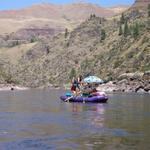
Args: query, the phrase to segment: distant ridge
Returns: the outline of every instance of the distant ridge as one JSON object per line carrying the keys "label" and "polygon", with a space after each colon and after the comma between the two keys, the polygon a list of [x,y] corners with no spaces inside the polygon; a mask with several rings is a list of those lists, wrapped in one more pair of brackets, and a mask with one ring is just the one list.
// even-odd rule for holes
{"label": "distant ridge", "polygon": [[48,3],[43,3],[41,4],[37,4],[23,9],[15,10],[6,10],[0,11],[0,23],[1,21],[0,28],[0,35],[6,33],[11,33],[23,28],[28,28],[32,27],[37,28],[44,28],[46,27],[60,29],[66,29],[64,28],[72,29],[88,18],[91,14],[95,14],[96,16],[103,17],[110,17],[126,10],[128,7],[124,6],[120,6],[109,8],[104,8],[98,5],[96,5],[88,3],[76,3],[63,5],[59,5]]}
{"label": "distant ridge", "polygon": [[131,6],[127,5],[118,5],[116,6],[110,7],[109,9],[113,11],[115,13],[120,13],[125,11]]}
{"label": "distant ridge", "polygon": [[[63,14],[67,16],[68,17],[77,18],[77,17],[81,18],[81,14],[82,15],[84,19],[86,15],[87,16],[92,13],[102,17],[109,17],[121,12],[127,9],[129,6],[124,5],[120,5],[108,8],[101,7],[101,6],[89,3],[75,3],[63,5],[59,5],[48,3],[43,3],[34,5],[31,6],[23,9],[13,10],[6,10],[0,11],[0,18],[15,18],[24,16],[25,17],[35,17],[40,18],[38,17],[51,18],[58,18],[62,17]],[[79,14],[79,16],[76,15]],[[117,8],[117,12],[116,10]]]}

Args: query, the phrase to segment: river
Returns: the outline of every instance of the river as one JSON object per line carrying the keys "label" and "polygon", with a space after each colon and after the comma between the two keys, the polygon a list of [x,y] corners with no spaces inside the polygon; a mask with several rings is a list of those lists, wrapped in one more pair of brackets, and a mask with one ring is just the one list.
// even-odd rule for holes
{"label": "river", "polygon": [[60,101],[59,96],[65,91],[61,90],[37,90],[18,91],[6,91],[0,92],[0,150],[46,150],[50,149],[59,150],[126,150],[149,150],[150,148],[150,95],[131,94],[119,93],[108,94],[109,98],[108,103],[104,104],[89,104],[65,103]]}

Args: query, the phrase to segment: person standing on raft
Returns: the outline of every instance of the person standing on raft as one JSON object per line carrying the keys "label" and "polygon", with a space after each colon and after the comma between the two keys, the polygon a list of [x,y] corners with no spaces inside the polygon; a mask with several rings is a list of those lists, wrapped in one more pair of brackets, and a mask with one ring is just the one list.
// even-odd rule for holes
{"label": "person standing on raft", "polygon": [[74,76],[71,82],[71,92],[74,94],[76,94],[76,91],[78,86],[78,82],[76,78]]}
{"label": "person standing on raft", "polygon": [[71,92],[77,95],[78,91],[80,94],[80,89],[82,80],[82,76],[80,76],[76,79],[74,76],[71,83]]}

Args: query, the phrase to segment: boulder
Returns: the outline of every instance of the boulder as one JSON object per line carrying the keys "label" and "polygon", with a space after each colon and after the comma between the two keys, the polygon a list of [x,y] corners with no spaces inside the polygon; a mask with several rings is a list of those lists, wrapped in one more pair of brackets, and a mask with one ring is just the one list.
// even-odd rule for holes
{"label": "boulder", "polygon": [[147,72],[144,72],[142,79],[145,81],[150,82],[150,71],[145,71]]}
{"label": "boulder", "polygon": [[119,81],[124,79],[129,80],[141,80],[144,74],[145,73],[139,72],[135,72],[137,73],[127,73],[121,74],[118,78]]}
{"label": "boulder", "polygon": [[116,84],[112,84],[114,83],[111,81],[105,84],[100,85],[97,89],[99,91],[107,92],[111,92],[118,91],[118,88]]}
{"label": "boulder", "polygon": [[122,84],[120,85],[124,84],[128,84],[128,80],[126,79],[122,79],[124,80],[118,81],[117,85],[118,83],[119,85]]}
{"label": "boulder", "polygon": [[137,90],[137,93],[139,93],[143,94],[148,93],[142,88],[141,88]]}
{"label": "boulder", "polygon": [[146,87],[145,85],[144,90],[148,92],[149,90],[150,92],[150,84],[146,85]]}
{"label": "boulder", "polygon": [[150,4],[150,1],[148,0],[136,0],[134,4],[133,3],[132,8],[137,8],[135,9],[139,8],[143,8],[141,7],[147,8],[148,4]]}

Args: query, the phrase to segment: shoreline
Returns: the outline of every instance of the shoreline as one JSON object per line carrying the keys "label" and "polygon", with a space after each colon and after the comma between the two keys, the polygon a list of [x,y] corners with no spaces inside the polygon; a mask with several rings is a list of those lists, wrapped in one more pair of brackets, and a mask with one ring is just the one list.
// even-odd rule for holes
{"label": "shoreline", "polygon": [[29,87],[25,87],[18,85],[2,84],[0,84],[0,91],[14,91],[15,90],[20,91],[27,90],[31,89]]}
{"label": "shoreline", "polygon": [[[117,93],[119,92],[128,94],[130,93],[145,94],[150,94],[150,91],[147,92],[143,89],[138,90],[140,91],[133,91],[132,89],[128,90],[130,89],[125,89],[121,90],[118,86],[108,87],[108,84],[102,84],[104,85],[100,85],[97,89],[99,91],[107,93]],[[0,85],[0,92],[7,91],[23,91],[32,89],[34,88],[19,86],[7,86],[1,87]],[[50,89],[61,90],[59,89],[69,90],[69,88],[61,87],[57,88],[53,88],[45,87],[43,88],[40,87],[36,88],[33,89],[39,89],[43,90],[46,89]]]}
{"label": "shoreline", "polygon": [[[149,83],[147,86],[141,85],[141,83],[133,81],[127,82],[127,80],[123,80],[119,81],[110,81],[104,84],[99,85],[97,88],[98,91],[109,93],[119,92],[128,93],[135,93],[146,94],[150,94],[150,88]],[[27,87],[19,85],[4,84],[0,84],[0,91],[20,91],[34,89],[31,87]],[[56,86],[52,85],[48,86],[44,86],[33,88],[36,89],[42,89],[40,90],[49,89],[55,89],[60,90],[58,89],[70,90],[70,86],[69,88],[68,84],[64,84],[63,86],[59,86],[59,85]]]}

